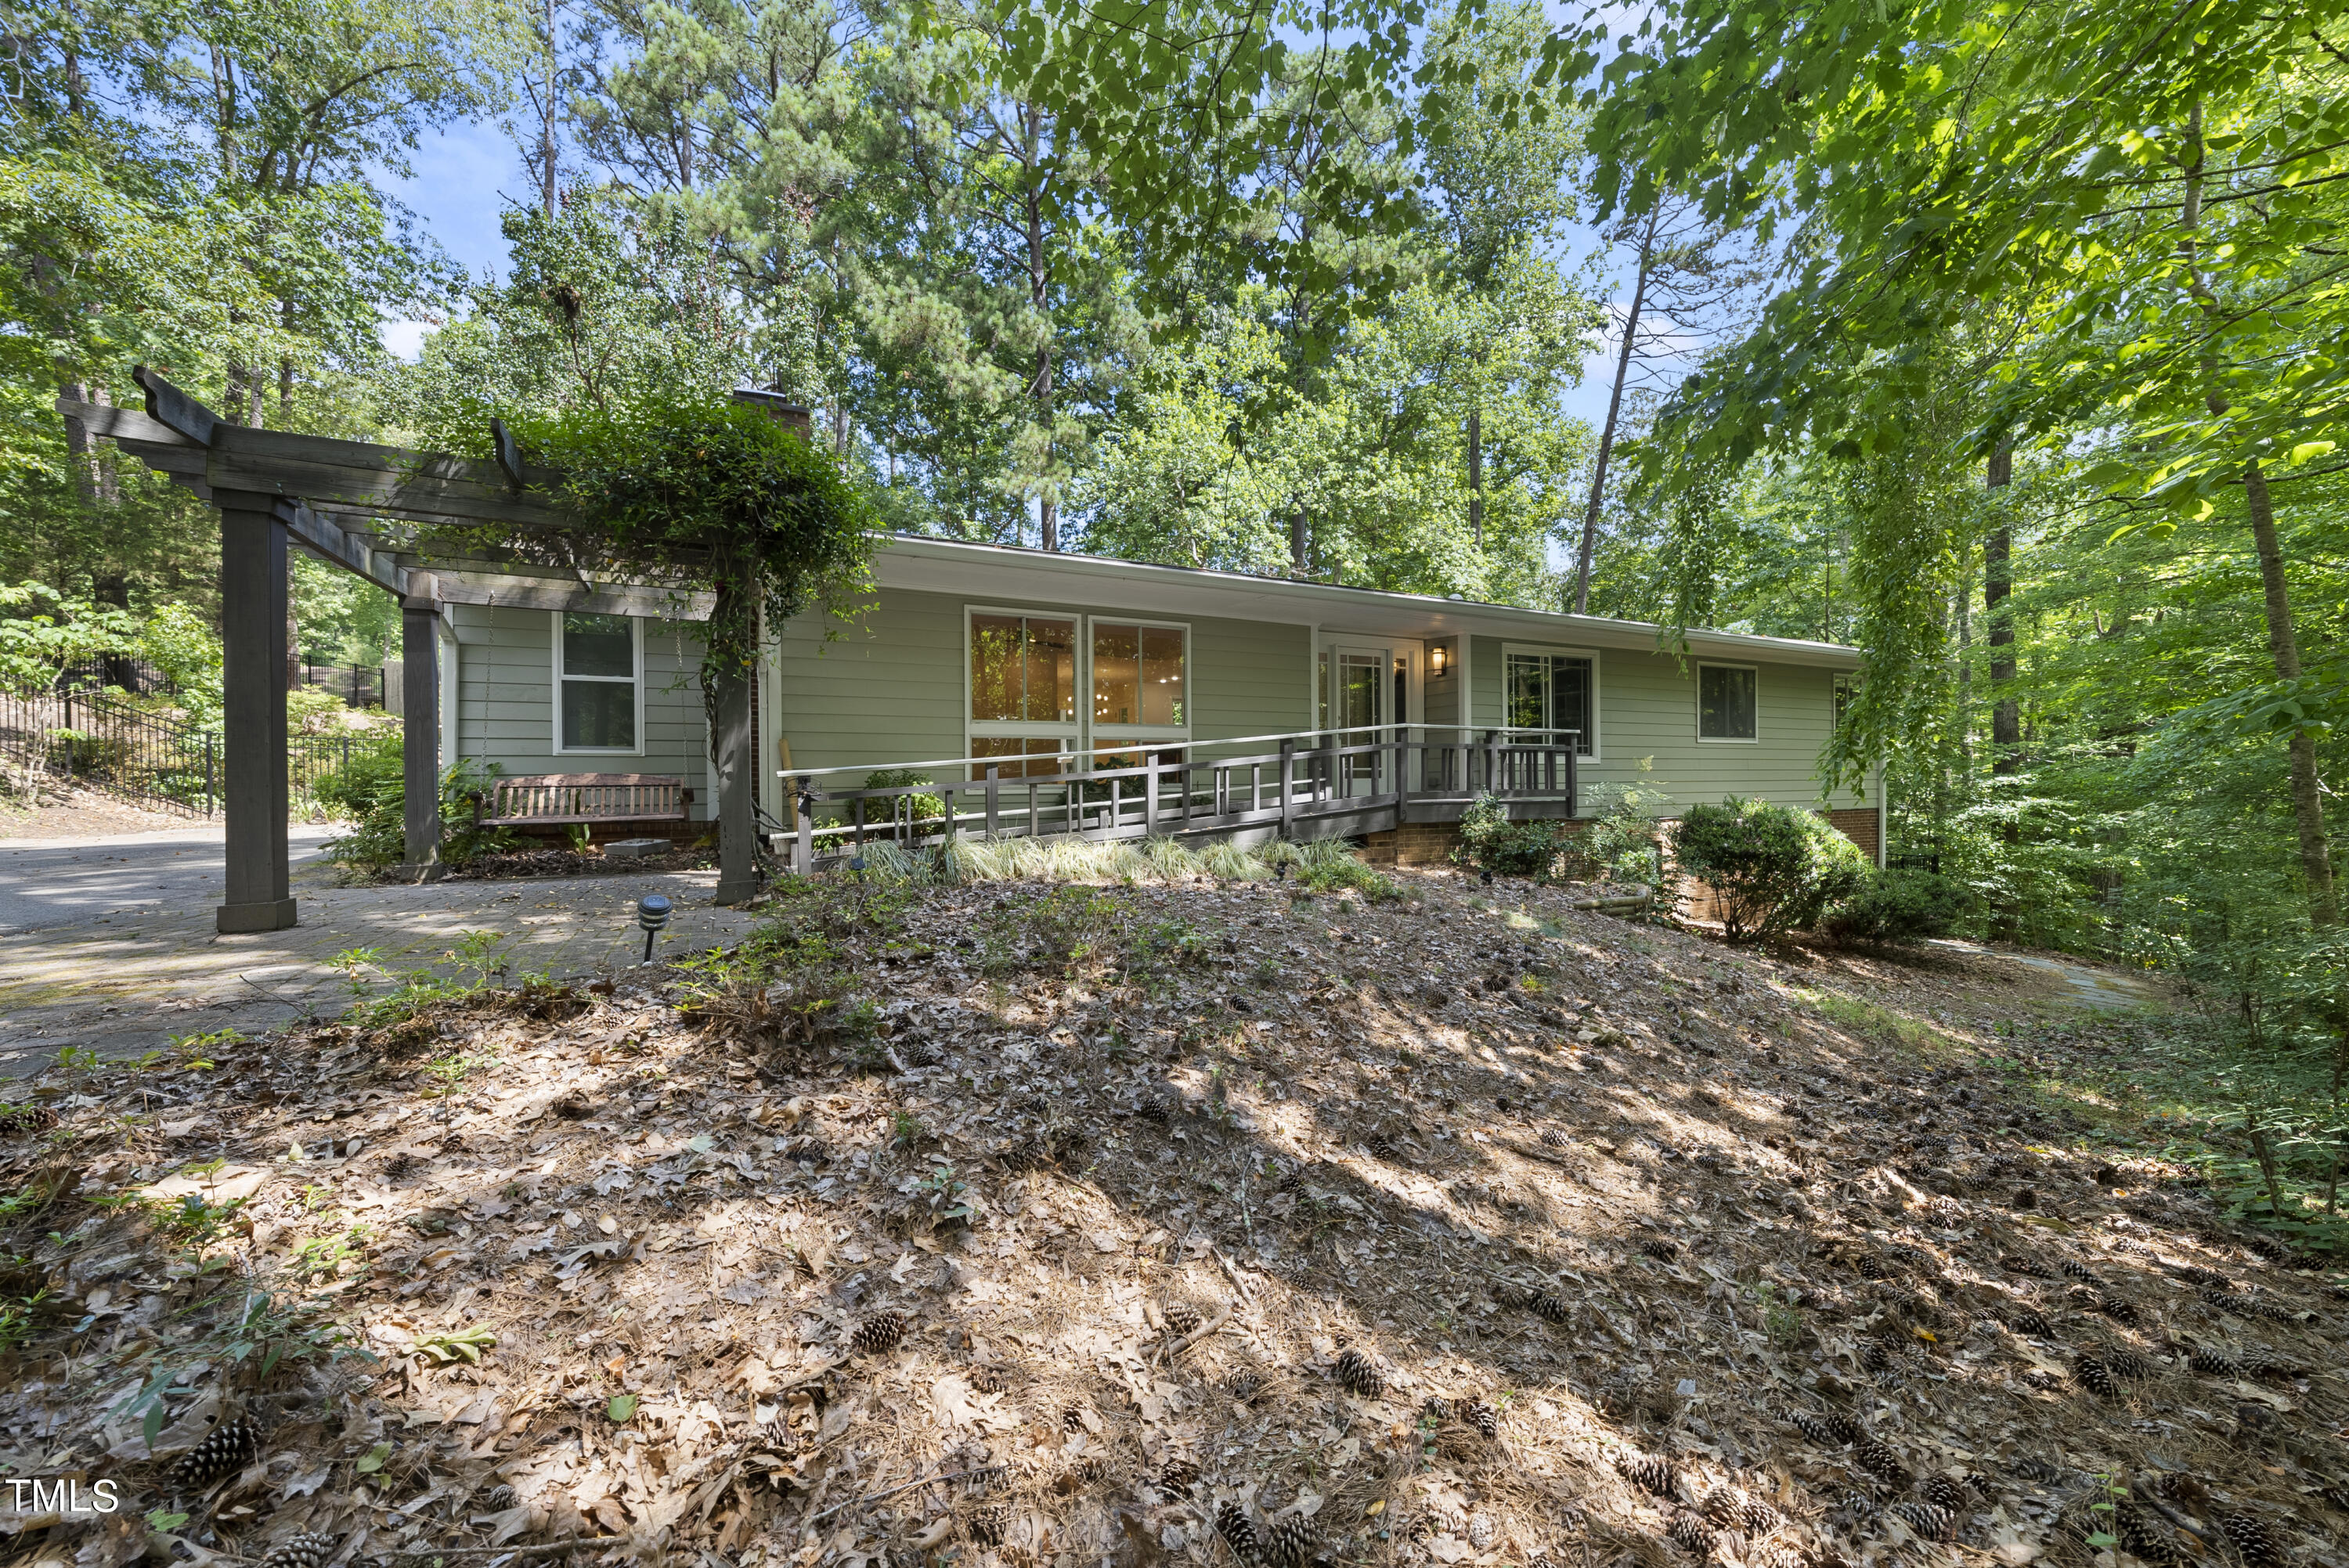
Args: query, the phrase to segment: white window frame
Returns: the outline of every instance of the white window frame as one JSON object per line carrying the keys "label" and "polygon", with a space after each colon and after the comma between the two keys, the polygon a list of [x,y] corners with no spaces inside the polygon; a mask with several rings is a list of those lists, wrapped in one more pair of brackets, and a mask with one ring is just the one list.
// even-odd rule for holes
{"label": "white window frame", "polygon": [[[1171,743],[1187,748],[1191,742],[1195,682],[1190,656],[1196,645],[1191,623],[1112,613],[1088,613],[1083,617],[1083,650],[1080,707],[1084,727],[1089,768],[1095,750],[1103,746],[1164,746]],[[1156,630],[1178,629],[1184,636],[1185,723],[1177,727],[1134,725],[1099,725],[1092,720],[1094,626],[1103,624]]]}
{"label": "white window frame", "polygon": [[1593,732],[1591,748],[1587,754],[1577,752],[1578,764],[1596,764],[1603,760],[1604,722],[1601,708],[1602,652],[1594,648],[1509,642],[1502,645],[1500,703],[1500,729],[1508,734],[1508,660],[1513,654],[1588,659],[1590,666],[1590,721]]}
{"label": "white window frame", "polygon": [[[1759,745],[1761,738],[1761,686],[1758,665],[1718,660],[1698,660],[1696,664],[1696,675],[1692,684],[1692,720],[1698,744]],[[1754,734],[1749,737],[1707,737],[1702,732],[1702,672],[1709,668],[1743,669],[1754,674]]]}
{"label": "white window frame", "polygon": [[[965,757],[975,757],[977,738],[1051,739],[1062,746],[1072,759],[1083,746],[1084,707],[1089,691],[1086,653],[1089,639],[1083,613],[1072,610],[966,603],[963,609],[961,666],[962,694],[960,701]],[[1041,721],[973,720],[972,716],[972,619],[978,614],[1065,620],[1072,624],[1077,643],[1072,677],[1077,713],[1074,722]],[[1008,765],[1013,758],[996,759]]]}
{"label": "white window frame", "polygon": [[617,685],[618,677],[600,676],[566,677],[564,666],[564,610],[550,610],[552,687],[551,707],[552,755],[645,756],[646,749],[645,618],[630,615],[633,665],[634,725],[635,745],[629,748],[587,748],[564,745],[562,705],[564,683],[568,678]]}
{"label": "white window frame", "polygon": [[[1195,719],[1195,674],[1190,658],[1197,648],[1195,626],[1188,621],[1124,614],[1047,607],[968,603],[963,606],[961,666],[964,755],[975,756],[975,740],[984,738],[1061,739],[1079,771],[1090,766],[1095,747],[1190,746]],[[1074,673],[1077,716],[1073,726],[1054,721],[973,720],[970,717],[972,696],[972,619],[980,614],[1070,621],[1075,624],[1078,645]],[[1096,725],[1093,721],[1093,636],[1096,624],[1179,630],[1185,637],[1185,723],[1181,727]]]}

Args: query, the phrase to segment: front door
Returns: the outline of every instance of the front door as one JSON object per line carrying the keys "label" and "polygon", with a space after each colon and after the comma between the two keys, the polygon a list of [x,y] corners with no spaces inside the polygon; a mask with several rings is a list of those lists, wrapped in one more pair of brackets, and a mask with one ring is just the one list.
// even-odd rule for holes
{"label": "front door", "polygon": [[[1330,710],[1334,742],[1340,747],[1369,746],[1392,738],[1386,728],[1396,722],[1395,684],[1390,673],[1395,663],[1392,648],[1362,645],[1332,645],[1330,650]],[[1386,771],[1384,753],[1340,758],[1332,779],[1333,791],[1341,796],[1381,794],[1381,780]]]}

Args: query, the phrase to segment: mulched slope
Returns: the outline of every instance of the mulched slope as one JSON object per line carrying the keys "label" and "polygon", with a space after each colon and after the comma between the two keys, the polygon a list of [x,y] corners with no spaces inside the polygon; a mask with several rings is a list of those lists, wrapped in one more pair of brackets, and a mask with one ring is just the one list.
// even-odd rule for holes
{"label": "mulched slope", "polygon": [[[80,1180],[18,1233],[57,1290],[0,1402],[15,1475],[80,1464],[178,1513],[190,1548],[254,1558],[304,1532],[331,1534],[336,1558],[610,1535],[749,1563],[845,1561],[957,1548],[968,1561],[1533,1562],[1698,1560],[1779,1567],[1940,1552],[2020,1564],[2100,1528],[2145,1559],[2343,1561],[2344,1315],[2340,1290],[2251,1253],[2162,1169],[2116,1170],[2006,1130],[2061,1127],[2062,1112],[2010,1100],[1956,1026],[1892,1047],[1851,1034],[1794,995],[1836,977],[1732,953],[1692,936],[1572,913],[1563,892],[1495,909],[1454,879],[1426,876],[1401,904],[1210,885],[1071,892],[993,885],[901,899],[837,889],[791,911],[843,954],[874,1008],[867,1037],[781,1043],[781,1013],[739,995],[681,1016],[675,989],[488,999],[371,1036],[335,1026],[276,1040],[269,1062],[219,1071],[50,1082],[62,1125],[11,1138],[12,1187],[46,1170]],[[285,1290],[288,1258],[359,1222],[372,1233],[322,1304],[381,1360],[224,1367],[220,1326],[252,1274]],[[78,1205],[92,1194],[209,1159],[221,1190],[254,1194],[202,1280],[141,1220]],[[99,1430],[109,1398],[173,1359],[200,1359],[152,1460],[132,1422]],[[239,1417],[262,1428],[255,1463],[207,1489],[170,1480],[174,1455]],[[86,1524],[26,1533],[30,1554],[124,1562],[140,1532]],[[1965,965],[1942,965],[1928,993],[1994,1012]]]}

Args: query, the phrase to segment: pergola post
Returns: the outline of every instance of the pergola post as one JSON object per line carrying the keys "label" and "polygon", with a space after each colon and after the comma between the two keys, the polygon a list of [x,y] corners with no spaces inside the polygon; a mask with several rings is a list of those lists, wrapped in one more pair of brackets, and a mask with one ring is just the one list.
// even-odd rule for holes
{"label": "pergola post", "polygon": [[275,496],[215,490],[212,496],[222,517],[222,580],[225,869],[225,900],[216,913],[216,930],[224,934],[292,929],[297,923],[295,902],[290,894],[287,831],[289,801],[286,690],[287,530],[275,514]]}
{"label": "pergola post", "polygon": [[440,875],[441,824],[439,798],[440,759],[438,607],[432,599],[411,596],[402,600],[403,767],[405,859],[400,873],[415,881],[435,880]]}
{"label": "pergola post", "polygon": [[[757,894],[754,792],[757,745],[751,717],[751,671],[744,667],[730,666],[718,676],[712,704],[711,754],[717,778],[716,816],[719,831],[719,874],[713,902],[721,906],[745,903]],[[724,624],[740,589],[721,584],[713,621]]]}

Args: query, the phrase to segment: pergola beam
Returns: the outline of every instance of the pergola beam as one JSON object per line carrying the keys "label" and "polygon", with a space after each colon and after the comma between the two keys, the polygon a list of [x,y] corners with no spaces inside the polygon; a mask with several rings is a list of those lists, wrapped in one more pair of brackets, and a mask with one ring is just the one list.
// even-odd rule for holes
{"label": "pergola beam", "polygon": [[[286,841],[289,797],[283,673],[286,665],[286,550],[295,546],[400,598],[403,614],[407,870],[428,877],[438,870],[439,689],[435,622],[448,603],[707,621],[718,603],[714,592],[602,580],[519,559],[502,547],[426,553],[368,524],[383,519],[438,527],[562,536],[577,524],[558,501],[562,474],[525,461],[509,435],[496,428],[497,461],[484,462],[388,446],[232,425],[143,366],[133,374],[147,396],[144,410],[58,399],[57,409],[218,508],[222,518],[227,899],[217,913],[222,934],[281,930],[296,924]],[[720,903],[740,902],[756,891],[750,783],[756,762],[746,670],[721,683],[714,747],[719,772]],[[807,414],[766,397],[773,415],[806,435]]]}

